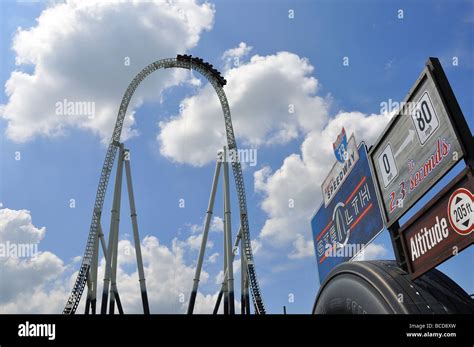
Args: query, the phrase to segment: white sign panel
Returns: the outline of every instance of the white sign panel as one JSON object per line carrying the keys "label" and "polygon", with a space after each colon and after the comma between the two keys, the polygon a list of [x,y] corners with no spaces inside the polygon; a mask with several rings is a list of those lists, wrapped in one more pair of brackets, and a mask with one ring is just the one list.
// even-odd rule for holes
{"label": "white sign panel", "polygon": [[393,153],[392,148],[390,143],[388,143],[383,152],[379,155],[378,160],[379,167],[382,168],[381,172],[385,188],[398,176],[398,170],[396,166],[395,159]]}
{"label": "white sign panel", "polygon": [[411,113],[412,118],[417,135],[421,145],[424,145],[431,136],[438,129],[439,125],[439,120],[436,111],[427,91],[425,91],[423,95],[417,103],[414,112]]}
{"label": "white sign panel", "polygon": [[451,168],[462,158],[463,152],[441,94],[430,70],[427,66],[403,103],[400,111],[391,121],[371,151],[369,155],[373,165],[385,222],[388,227],[396,221],[414,204]]}

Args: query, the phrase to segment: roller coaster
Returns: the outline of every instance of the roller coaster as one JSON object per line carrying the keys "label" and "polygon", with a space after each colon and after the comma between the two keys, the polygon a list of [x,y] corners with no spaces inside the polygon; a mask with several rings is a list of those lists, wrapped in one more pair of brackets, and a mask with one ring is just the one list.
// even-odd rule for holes
{"label": "roller coaster", "polygon": [[[101,217],[108,184],[118,149],[122,157],[126,152],[120,141],[124,120],[129,104],[136,89],[147,76],[160,69],[177,68],[182,68],[196,71],[206,78],[213,87],[220,101],[224,117],[224,122],[227,140],[227,150],[232,151],[238,151],[234,133],[229,105],[223,88],[227,83],[218,70],[200,58],[189,55],[177,55],[177,57],[158,60],[143,68],[133,79],[126,90],[122,99],[113,131],[107,150],[98,185],[89,232],[81,265],[70,295],[63,310],[63,314],[75,314],[86,286],[94,294],[93,298],[88,296],[86,304],[86,313],[91,305],[95,314],[95,293],[93,288],[97,286],[97,255],[100,241],[107,259],[111,257],[112,249],[109,235],[109,248],[105,247],[101,226]],[[245,189],[241,165],[238,160],[232,160],[231,163],[237,194],[239,208],[240,230],[237,236],[236,244],[241,241],[242,255],[245,259],[246,275],[250,288],[255,314],[265,314],[265,309],[256,273],[253,257],[249,227]],[[142,299],[144,303],[144,312],[148,314],[148,305],[147,298],[142,289]],[[107,298],[108,288],[108,282],[106,287],[104,283],[104,294],[102,298],[102,309]],[[115,296],[120,313],[122,311],[117,290]],[[144,277],[140,276],[140,284],[144,289]],[[195,286],[191,295],[191,300],[195,299]],[[216,306],[217,308],[222,294],[222,288]],[[136,213],[132,210],[132,220]],[[187,313],[193,313],[191,307]],[[117,176],[122,174],[117,169]],[[108,264],[105,272],[109,271]],[[119,167],[122,159],[120,156]],[[103,308],[101,313],[105,313]]]}
{"label": "roller coaster", "polygon": [[218,82],[222,88],[226,85],[227,81],[222,77],[220,72],[217,69],[213,68],[213,65],[206,62],[202,59],[197,57],[192,57],[192,55],[177,55],[177,60],[180,61],[186,62],[193,65],[194,66],[200,66],[210,72],[213,76]]}

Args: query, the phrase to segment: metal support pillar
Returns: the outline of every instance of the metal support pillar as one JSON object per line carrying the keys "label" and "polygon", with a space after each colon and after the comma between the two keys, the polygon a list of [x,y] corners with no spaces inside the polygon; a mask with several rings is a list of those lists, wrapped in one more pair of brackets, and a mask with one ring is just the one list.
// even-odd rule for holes
{"label": "metal support pillar", "polygon": [[224,160],[223,164],[224,174],[224,221],[225,245],[226,251],[227,269],[228,275],[227,280],[228,302],[228,308],[229,314],[235,314],[234,288],[233,265],[234,252],[232,246],[231,218],[230,196],[229,181],[229,165],[227,159],[227,150],[224,146]]}
{"label": "metal support pillar", "polygon": [[245,274],[245,279],[244,294],[246,306],[246,312],[244,312],[248,315],[252,314],[251,313],[250,309],[251,305],[249,289],[249,279],[247,269],[247,263],[245,262],[246,267],[245,268],[243,271]]}
{"label": "metal support pillar", "polygon": [[403,244],[399,231],[400,227],[398,221],[394,223],[388,228],[388,230],[391,238],[392,244],[394,251],[396,260],[399,267],[405,271],[409,272],[408,271],[407,260],[406,262],[405,253],[403,248]]}
{"label": "metal support pillar", "polygon": [[121,180],[123,168],[123,159],[122,161],[123,152],[122,151],[123,145],[120,145],[119,159],[117,163],[117,169],[114,190],[113,204],[111,216],[109,237],[107,250],[106,261],[106,265],[104,278],[104,282],[101,306],[101,314],[107,314],[107,305],[111,279],[112,273],[112,266],[113,256],[115,244],[115,231],[118,231],[119,209],[118,203],[119,197],[121,193],[121,186],[122,180]]}
{"label": "metal support pillar", "polygon": [[224,266],[223,293],[223,298],[224,304],[223,311],[224,315],[228,315],[229,313],[229,299],[228,284],[227,277],[224,275],[227,274],[228,268],[227,264],[228,260],[227,255],[227,235],[225,223],[224,221],[224,231],[223,235],[224,243]]}
{"label": "metal support pillar", "polygon": [[245,288],[245,279],[246,281],[245,274],[246,265],[245,263],[244,254],[242,244],[240,246],[240,250],[241,270],[241,315],[244,315],[246,311],[246,307]]}
{"label": "metal support pillar", "polygon": [[246,314],[250,314],[250,308],[249,283],[247,269],[247,265],[243,243],[240,244],[241,270],[241,313],[242,315]]}
{"label": "metal support pillar", "polygon": [[[98,281],[97,277],[98,273],[98,253],[99,239],[103,251],[104,257],[107,258],[107,252],[106,245],[102,228],[100,222],[98,225],[98,232],[96,241],[97,249],[94,245],[94,253],[91,264],[87,279],[88,291],[88,301],[86,301],[85,314],[90,314],[88,313],[96,314],[97,300],[97,289]],[[116,299],[120,301],[119,295],[117,289],[116,295]],[[118,308],[121,310],[121,307]]]}
{"label": "metal support pillar", "polygon": [[[91,289],[91,295],[90,299],[91,313],[96,314],[97,291],[97,277],[98,267],[99,245],[99,234],[101,230],[100,222],[98,228],[99,232],[96,235],[93,253],[92,263],[91,267],[89,271],[88,280],[90,275]],[[88,308],[86,308],[88,314]]]}
{"label": "metal support pillar", "polygon": [[88,275],[87,280],[87,288],[88,288],[86,300],[85,309],[85,315],[88,315],[90,310],[92,297],[92,291],[91,282]]}
{"label": "metal support pillar", "polygon": [[[232,247],[231,215],[229,173],[229,165],[227,161],[227,149],[225,146],[216,164],[204,227],[202,239],[191,293],[187,313],[192,314],[194,310],[195,303],[204,257],[214,207],[215,199],[221,167],[223,171],[224,223],[224,276],[222,284],[214,309],[213,314],[217,314],[222,298],[224,302],[224,314],[235,314],[235,303],[234,284],[233,263],[235,256],[234,250],[238,249],[241,240],[243,236],[242,225],[240,225],[239,231],[235,240],[234,247]],[[241,284],[242,306],[241,314],[250,313],[249,280],[247,271],[247,264],[245,255],[245,251],[241,247],[242,286]]]}
{"label": "metal support pillar", "polygon": [[200,250],[199,252],[197,265],[193,282],[193,286],[190,297],[187,313],[192,314],[194,310],[195,303],[203,262],[208,236],[213,210],[218,183],[221,166],[221,161],[217,160],[212,185],[206,216],[204,227],[202,240]]}
{"label": "metal support pillar", "polygon": [[[217,314],[218,312],[219,307],[222,300],[223,294],[225,290],[225,286],[227,282],[227,278],[228,276],[227,269],[224,274],[224,279],[221,286],[216,302],[213,312],[213,314]],[[242,228],[240,227],[234,243],[234,249],[238,247],[240,243],[242,235]],[[232,253],[232,263],[236,254]]]}
{"label": "metal support pillar", "polygon": [[129,151],[125,149],[124,154],[125,154],[124,158],[126,177],[128,192],[131,218],[133,230],[135,247],[135,251],[136,255],[139,278],[140,287],[144,314],[150,314],[146,287],[142,256],[141,249],[141,244],[138,229],[137,216],[134,197],[131,174]]}
{"label": "metal support pillar", "polygon": [[116,181],[118,185],[117,195],[114,194],[114,200],[116,213],[115,214],[116,222],[114,225],[114,230],[112,231],[114,235],[113,240],[113,245],[111,277],[111,281],[109,309],[109,314],[114,314],[115,309],[117,286],[116,280],[118,257],[119,228],[120,221],[121,199],[122,186],[124,155],[124,145],[119,143],[119,154]]}

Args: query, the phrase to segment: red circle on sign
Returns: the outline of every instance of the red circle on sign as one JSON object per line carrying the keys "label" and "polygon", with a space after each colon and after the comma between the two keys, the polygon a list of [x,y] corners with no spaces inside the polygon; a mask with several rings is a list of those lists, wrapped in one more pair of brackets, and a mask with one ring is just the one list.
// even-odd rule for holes
{"label": "red circle on sign", "polygon": [[447,210],[448,218],[451,225],[455,231],[459,234],[464,236],[469,234],[473,231],[474,223],[473,223],[469,229],[465,230],[463,230],[457,227],[455,223],[453,222],[451,214],[451,205],[453,200],[459,193],[463,193],[467,195],[471,200],[471,204],[474,199],[474,195],[467,189],[463,188],[457,188],[452,194],[449,200]]}

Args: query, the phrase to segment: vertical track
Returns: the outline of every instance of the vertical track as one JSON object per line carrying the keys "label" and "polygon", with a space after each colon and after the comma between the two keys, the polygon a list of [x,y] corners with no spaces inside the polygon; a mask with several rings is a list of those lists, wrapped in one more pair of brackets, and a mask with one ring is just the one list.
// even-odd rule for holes
{"label": "vertical track", "polygon": [[[157,61],[147,66],[135,76],[129,85],[122,99],[112,136],[106,155],[102,169],[95,200],[90,229],[82,262],[72,290],[62,314],[74,314],[78,306],[86,284],[93,256],[96,237],[103,207],[108,183],[114,163],[126,113],[131,99],[138,85],[151,73],[162,68],[183,68],[197,70],[209,81],[214,88],[220,101],[224,117],[228,151],[237,151],[237,147],[234,134],[229,105],[223,89],[218,80],[210,69],[200,64],[193,64],[191,60],[185,61],[174,58],[169,58]],[[232,167],[237,192],[242,232],[242,237],[247,265],[247,269],[255,311],[258,314],[266,314],[256,274],[253,258],[249,229],[244,181],[241,166],[239,160],[233,160]]]}

